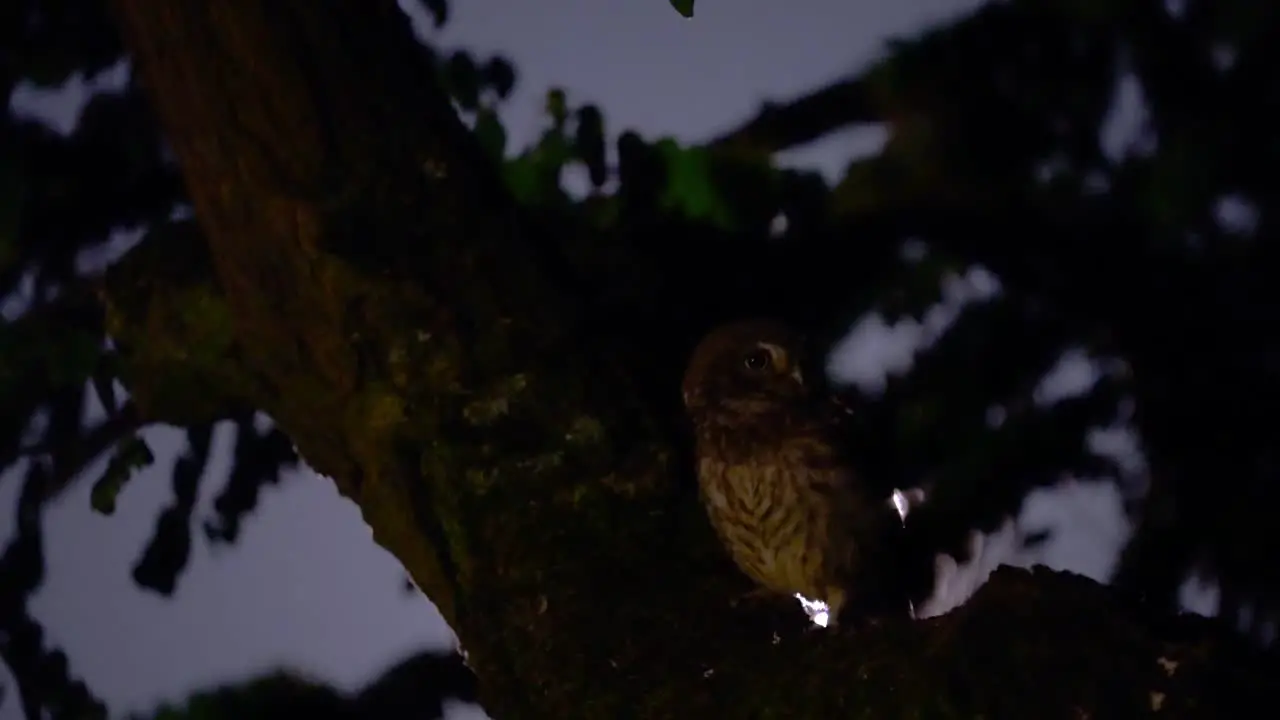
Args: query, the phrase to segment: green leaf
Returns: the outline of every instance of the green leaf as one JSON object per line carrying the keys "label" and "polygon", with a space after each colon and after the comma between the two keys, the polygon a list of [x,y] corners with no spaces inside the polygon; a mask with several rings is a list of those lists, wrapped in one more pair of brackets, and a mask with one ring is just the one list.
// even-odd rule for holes
{"label": "green leaf", "polygon": [[538,144],[504,165],[503,173],[509,189],[522,204],[536,204],[553,195],[558,188],[561,168],[573,157],[571,143],[557,130],[547,130]]}
{"label": "green leaf", "polygon": [[519,202],[527,205],[535,203],[539,195],[539,181],[535,166],[529,155],[524,154],[504,164],[502,173],[508,188]]}
{"label": "green leaf", "polygon": [[474,127],[474,131],[480,143],[486,152],[496,161],[501,161],[504,155],[507,138],[506,132],[495,111],[490,108],[482,108],[477,114]]}
{"label": "green leaf", "polygon": [[694,0],[669,0],[671,5],[679,14],[688,19],[692,18],[694,14]]}
{"label": "green leaf", "polygon": [[124,486],[138,470],[151,466],[155,459],[150,449],[141,437],[134,435],[118,445],[102,476],[95,483],[91,491],[91,507],[100,514],[111,515],[114,511],[117,497]]}
{"label": "green leaf", "polygon": [[565,91],[559,88],[555,88],[548,91],[545,104],[545,111],[552,119],[556,129],[562,129],[565,124],[568,115],[567,98]]}
{"label": "green leaf", "polygon": [[667,184],[661,200],[662,207],[679,211],[692,219],[707,222],[718,227],[730,229],[734,226],[734,218],[729,206],[714,183],[711,170],[710,152],[702,147],[681,148],[674,140],[667,138],[658,142],[656,146],[664,158],[667,169]]}

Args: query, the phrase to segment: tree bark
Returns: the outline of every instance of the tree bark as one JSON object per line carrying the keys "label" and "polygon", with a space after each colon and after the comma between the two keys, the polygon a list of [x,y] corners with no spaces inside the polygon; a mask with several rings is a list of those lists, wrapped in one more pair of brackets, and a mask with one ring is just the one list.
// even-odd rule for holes
{"label": "tree bark", "polygon": [[579,328],[579,309],[555,278],[553,243],[522,222],[491,167],[442,92],[394,1],[112,0],[126,43],[182,167],[200,228],[149,239],[111,272],[106,293],[112,332],[126,350],[130,390],[150,420],[192,422],[244,404],[266,411],[289,433],[307,462],[359,505],[378,542],[395,554],[457,632],[481,681],[482,703],[495,718],[1062,717],[1207,716],[1235,702],[1262,701],[1267,667],[1239,643],[1194,620],[1179,624],[1179,636],[1145,626],[1111,605],[1106,590],[1072,575],[1002,571],[968,606],[940,619],[853,631],[807,633],[795,608],[729,608],[745,583],[722,557],[693,494],[684,447],[660,418],[647,416],[621,358],[605,356]]}

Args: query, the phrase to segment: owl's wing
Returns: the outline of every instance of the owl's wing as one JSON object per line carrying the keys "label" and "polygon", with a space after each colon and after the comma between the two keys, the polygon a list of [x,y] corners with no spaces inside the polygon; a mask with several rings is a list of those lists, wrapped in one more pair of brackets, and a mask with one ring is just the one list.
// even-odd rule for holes
{"label": "owl's wing", "polygon": [[830,441],[830,419],[811,413],[789,436],[783,446],[790,457],[785,460],[786,466],[799,469],[801,478],[808,491],[822,498],[821,506],[827,510],[824,562],[826,577],[847,587],[864,559],[864,525],[869,521],[874,500],[865,493],[854,468],[841,448]]}
{"label": "owl's wing", "polygon": [[892,481],[877,484],[865,475],[855,446],[841,440],[861,426],[853,416],[857,410],[832,397],[824,400],[804,440],[802,465],[809,469],[811,487],[828,497],[832,515],[828,530],[830,554],[826,557],[828,577],[837,578],[846,589],[846,609],[842,614],[849,617],[906,616],[911,610],[909,589],[915,585],[916,565],[908,556],[903,522],[891,502]]}

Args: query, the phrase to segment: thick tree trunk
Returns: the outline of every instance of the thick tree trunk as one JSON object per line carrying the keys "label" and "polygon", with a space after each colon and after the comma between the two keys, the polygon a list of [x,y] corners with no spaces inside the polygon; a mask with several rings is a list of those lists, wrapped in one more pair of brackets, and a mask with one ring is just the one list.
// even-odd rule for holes
{"label": "thick tree trunk", "polygon": [[1159,708],[1164,716],[1193,717],[1210,705],[1262,696],[1261,667],[1231,655],[1237,681],[1222,672],[1231,643],[1195,624],[1183,641],[1164,643],[1110,606],[1105,591],[1082,579],[1044,573],[1004,572],[965,609],[934,621],[828,633],[805,633],[798,612],[728,607],[745,582],[724,561],[689,490],[681,446],[640,409],[623,366],[604,362],[578,331],[574,305],[554,280],[545,241],[523,226],[490,166],[452,110],[393,1],[113,0],[125,39],[183,169],[200,227],[186,235],[154,236],[112,273],[107,294],[113,333],[129,351],[131,391],[154,420],[189,421],[241,403],[269,412],[290,435],[306,460],[360,506],[377,540],[397,556],[458,633],[481,680],[484,705],[497,718],[857,717],[1130,717]]}

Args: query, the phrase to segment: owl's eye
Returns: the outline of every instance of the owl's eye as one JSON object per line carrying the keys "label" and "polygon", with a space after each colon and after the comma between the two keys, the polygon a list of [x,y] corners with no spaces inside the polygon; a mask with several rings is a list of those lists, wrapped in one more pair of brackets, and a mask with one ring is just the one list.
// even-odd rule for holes
{"label": "owl's eye", "polygon": [[760,371],[766,369],[771,365],[772,357],[770,353],[763,348],[758,348],[745,355],[743,362],[745,367],[750,370],[755,371]]}

